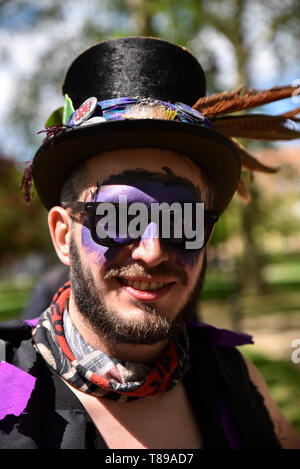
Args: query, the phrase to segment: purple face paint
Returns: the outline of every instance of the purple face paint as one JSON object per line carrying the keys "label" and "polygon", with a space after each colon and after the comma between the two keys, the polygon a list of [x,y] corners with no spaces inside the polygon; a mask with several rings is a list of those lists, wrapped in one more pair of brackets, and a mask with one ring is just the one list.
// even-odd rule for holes
{"label": "purple face paint", "polygon": [[6,362],[0,362],[0,420],[4,418],[7,415],[12,415],[19,416],[25,409],[35,385],[36,378],[22,370]]}
{"label": "purple face paint", "polygon": [[[175,202],[186,203],[193,203],[197,202],[196,196],[187,188],[181,185],[169,185],[158,182],[157,183],[149,182],[137,182],[134,186],[130,185],[116,185],[118,184],[103,186],[93,197],[93,201],[111,203],[118,203],[121,196],[126,196],[128,205],[136,202],[143,203],[150,211],[152,203],[164,203],[171,204]],[[86,252],[93,255],[96,263],[105,264],[113,262],[120,252],[123,246],[110,248],[99,245],[93,241],[89,228],[89,222],[87,218],[82,228],[82,232],[81,236],[82,244]],[[183,266],[189,265],[192,266],[196,265],[200,255],[200,251],[181,250],[172,248],[172,246],[165,243],[170,254],[175,255],[178,263]],[[144,247],[146,239],[153,239],[158,237],[158,230],[154,227],[154,223],[150,223],[147,227],[142,237]]]}
{"label": "purple face paint", "polygon": [[153,240],[154,239],[159,237],[159,232],[157,224],[153,222],[151,222],[147,227],[141,239],[144,241],[147,239]]}
{"label": "purple face paint", "polygon": [[134,186],[130,185],[113,185],[103,186],[97,196],[94,200],[101,202],[107,202],[118,203],[120,195],[126,195],[128,203],[138,202],[142,202],[150,207],[150,203],[157,202],[159,203],[166,202],[170,204],[177,201],[184,203],[192,202],[196,202],[197,200],[194,194],[187,188],[181,185],[169,185],[157,182],[158,183],[148,182],[137,182]]}

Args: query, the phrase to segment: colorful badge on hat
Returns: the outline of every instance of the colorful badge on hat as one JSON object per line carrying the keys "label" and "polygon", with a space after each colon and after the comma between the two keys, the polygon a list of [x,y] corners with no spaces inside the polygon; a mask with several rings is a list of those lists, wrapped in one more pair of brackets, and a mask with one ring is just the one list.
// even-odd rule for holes
{"label": "colorful badge on hat", "polygon": [[69,127],[74,127],[78,126],[89,119],[93,114],[96,108],[97,104],[97,98],[95,97],[91,97],[84,101],[84,102],[73,114],[67,125]]}
{"label": "colorful badge on hat", "polygon": [[175,108],[176,108],[179,115],[180,116],[181,115],[187,120],[191,122],[203,123],[205,119],[205,117],[198,111],[185,104],[180,102],[176,102],[175,104]]}
{"label": "colorful badge on hat", "polygon": [[90,118],[86,121],[81,124],[81,126],[92,125],[98,124],[102,122],[106,122],[106,119],[103,117],[99,116],[95,116],[95,117]]}

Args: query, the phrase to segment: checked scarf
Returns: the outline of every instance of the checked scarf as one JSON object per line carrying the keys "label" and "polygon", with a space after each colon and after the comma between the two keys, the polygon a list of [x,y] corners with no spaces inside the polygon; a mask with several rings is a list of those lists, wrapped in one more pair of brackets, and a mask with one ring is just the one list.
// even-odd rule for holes
{"label": "checked scarf", "polygon": [[36,348],[50,366],[63,378],[78,389],[90,394],[100,397],[104,397],[124,402],[130,400],[155,396],[170,390],[180,381],[189,368],[188,337],[185,329],[179,336],[170,340],[166,348],[152,369],[142,364],[120,361],[111,357],[101,351],[95,349],[84,340],[73,324],[68,314],[66,307],[70,293],[70,285],[68,281],[57,293],[54,297],[51,306],[40,316],[37,326],[33,332],[33,340]]}

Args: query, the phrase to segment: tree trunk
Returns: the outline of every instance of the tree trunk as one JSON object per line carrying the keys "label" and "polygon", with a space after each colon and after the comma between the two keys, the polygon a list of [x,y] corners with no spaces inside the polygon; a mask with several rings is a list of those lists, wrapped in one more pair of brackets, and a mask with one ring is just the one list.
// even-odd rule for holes
{"label": "tree trunk", "polygon": [[[234,301],[231,307],[231,321],[235,330],[241,330],[243,313],[240,298],[241,292],[250,292],[256,294],[261,294],[264,289],[264,283],[262,274],[263,258],[255,232],[260,217],[259,202],[259,192],[253,180],[249,187],[252,199],[249,204],[245,205],[241,208],[243,248],[243,255],[239,265],[236,267],[236,274],[237,290],[234,297]],[[247,87],[248,80],[247,73],[247,66],[249,58],[249,52],[248,48],[245,44],[243,34],[243,16],[245,7],[247,2],[244,0],[236,0],[236,13],[232,19],[231,29],[229,33],[231,41],[235,49],[238,69],[238,81],[235,86],[243,84]]]}
{"label": "tree trunk", "polygon": [[252,199],[250,203],[242,208],[242,225],[244,244],[244,249],[241,272],[242,276],[242,291],[246,293],[257,294],[257,295],[262,294],[265,288],[265,284],[262,273],[263,263],[263,256],[255,230],[261,218],[261,214],[259,200],[260,194],[257,188],[254,186],[251,190]]}
{"label": "tree trunk", "polygon": [[136,27],[136,34],[142,36],[153,36],[154,34],[151,23],[152,16],[150,7],[153,0],[125,0],[131,12],[131,17]]}

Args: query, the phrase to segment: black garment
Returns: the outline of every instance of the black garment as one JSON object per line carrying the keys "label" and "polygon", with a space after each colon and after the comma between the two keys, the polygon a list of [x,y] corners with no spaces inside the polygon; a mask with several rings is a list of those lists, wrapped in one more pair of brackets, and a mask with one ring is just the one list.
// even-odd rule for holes
{"label": "black garment", "polygon": [[[6,341],[6,360],[37,378],[36,384],[25,410],[19,417],[8,415],[0,422],[0,449],[36,449],[40,448],[63,449],[107,449],[106,445],[81,403],[75,395],[53,370],[48,366],[40,355],[36,353],[31,341],[31,327],[21,321],[15,320],[0,324],[0,339]],[[246,367],[240,353],[233,347],[211,347],[203,328],[189,329],[191,349],[191,369],[185,376],[183,382],[202,432],[204,448],[213,449],[225,449],[230,447],[222,428],[220,414],[220,398],[226,399],[232,422],[237,431],[242,448],[266,448],[275,449],[280,447],[273,430],[273,425],[263,404],[263,399],[249,379]]]}

